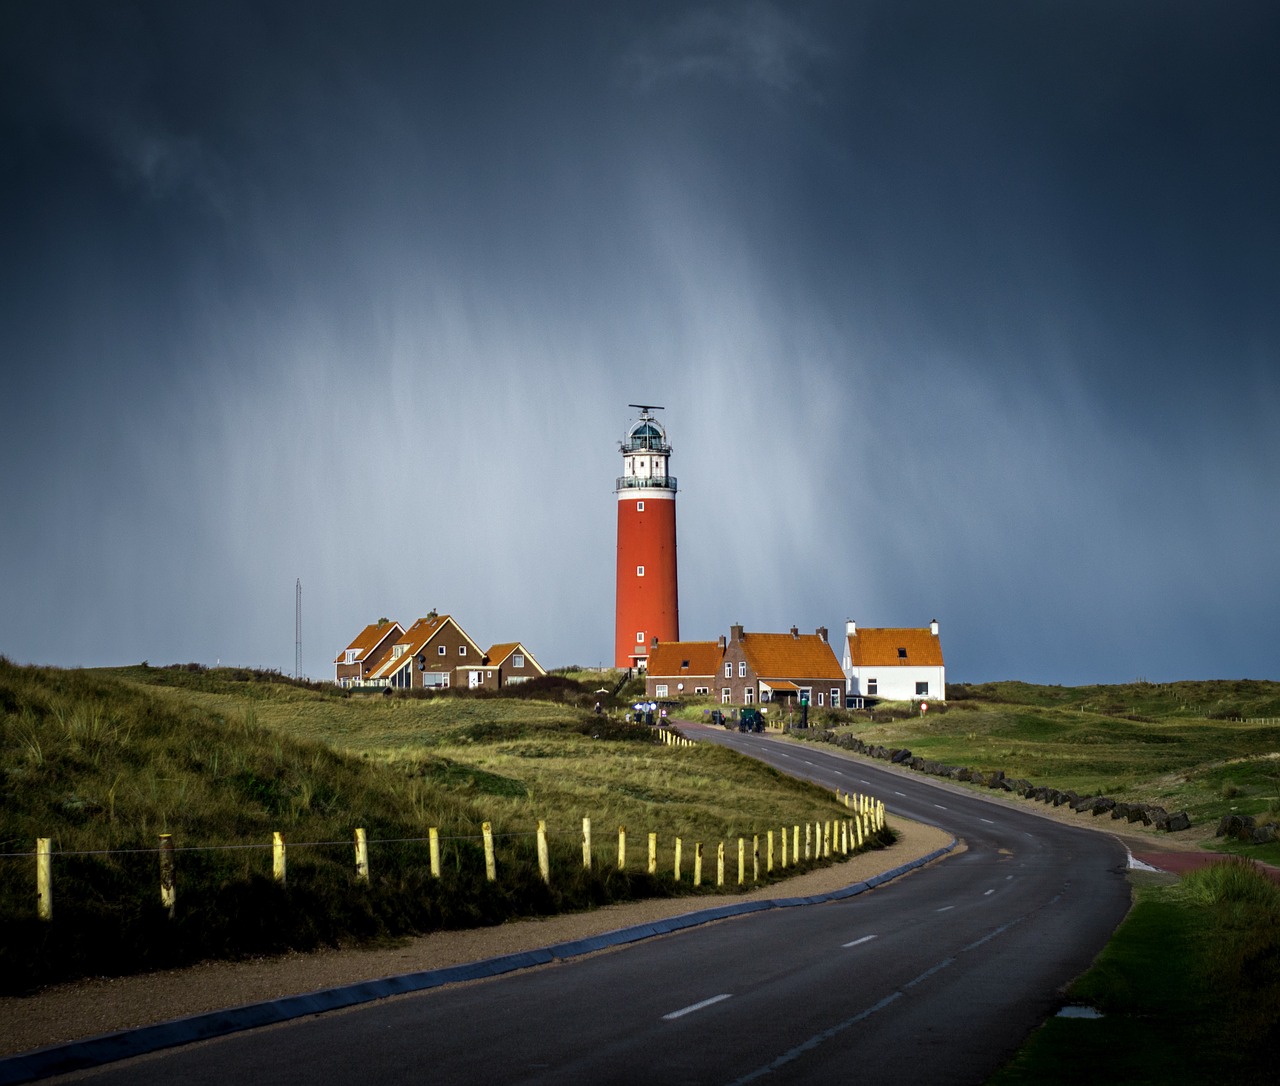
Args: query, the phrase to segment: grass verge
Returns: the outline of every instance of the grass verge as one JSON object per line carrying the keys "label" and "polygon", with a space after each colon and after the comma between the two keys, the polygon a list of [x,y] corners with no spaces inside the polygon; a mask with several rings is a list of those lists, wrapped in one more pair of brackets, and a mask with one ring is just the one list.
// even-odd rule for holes
{"label": "grass verge", "polygon": [[1096,1008],[1103,1017],[1092,1019],[1054,1017],[1036,1032],[1012,1062],[990,1081],[997,1086],[1077,1084],[1083,1075],[1111,1082],[1175,1084],[1275,1082],[1274,1055],[1280,1042],[1280,889],[1246,862],[1234,861],[1208,867],[1181,880],[1135,873],[1136,904],[1093,967],[1070,987],[1066,1002]]}

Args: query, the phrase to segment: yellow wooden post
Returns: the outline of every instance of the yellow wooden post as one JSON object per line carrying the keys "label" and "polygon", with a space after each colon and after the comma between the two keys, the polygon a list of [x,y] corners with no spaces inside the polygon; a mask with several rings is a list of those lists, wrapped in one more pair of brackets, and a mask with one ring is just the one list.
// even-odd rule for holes
{"label": "yellow wooden post", "polygon": [[767,873],[771,874],[774,866],[774,835],[772,829],[767,832],[767,856],[766,869]]}
{"label": "yellow wooden post", "polygon": [[485,820],[482,824],[482,831],[484,846],[486,873],[486,881],[495,882],[497,877],[496,868],[496,860],[494,846],[494,841],[491,823]]}
{"label": "yellow wooden post", "polygon": [[584,869],[590,870],[592,866],[591,823],[589,817],[584,817],[582,824],[582,849],[583,865]]}
{"label": "yellow wooden post", "polygon": [[718,843],[717,858],[717,887],[723,887],[725,878],[725,847],[723,839]]}
{"label": "yellow wooden post", "polygon": [[679,883],[681,874],[682,842],[681,838],[676,836],[674,846],[674,880]]}
{"label": "yellow wooden post", "polygon": [[366,831],[364,828],[356,828],[354,832],[354,841],[356,876],[359,881],[369,882],[369,870]]}
{"label": "yellow wooden post", "polygon": [[51,838],[36,838],[37,894],[38,917],[44,921],[51,921],[53,913],[51,856]]}
{"label": "yellow wooden post", "polygon": [[160,899],[162,907],[166,909],[169,919],[173,919],[175,915],[176,903],[175,855],[171,833],[159,834]]}
{"label": "yellow wooden post", "polygon": [[439,838],[438,828],[432,826],[429,830],[429,851],[431,876],[437,879],[441,877],[441,868]]}
{"label": "yellow wooden post", "polygon": [[856,817],[857,839],[857,844],[859,848],[862,848],[864,844],[863,819],[861,815]]}
{"label": "yellow wooden post", "polygon": [[703,843],[699,841],[695,843],[694,876],[694,886],[700,886],[702,878]]}
{"label": "yellow wooden post", "polygon": [[784,870],[788,867],[788,848],[789,834],[788,830],[784,827],[781,833],[781,869]]}
{"label": "yellow wooden post", "polygon": [[545,883],[549,884],[550,880],[546,824],[545,820],[539,820],[537,827],[537,851],[540,874]]}
{"label": "yellow wooden post", "polygon": [[618,832],[618,853],[617,864],[618,870],[624,870],[626,863],[626,830],[624,825],[619,825]]}
{"label": "yellow wooden post", "polygon": [[792,862],[793,866],[799,864],[799,824],[794,824],[792,838]]}
{"label": "yellow wooden post", "polygon": [[753,835],[753,882],[758,882],[760,873],[760,847],[759,834]]}
{"label": "yellow wooden post", "polygon": [[648,836],[648,873],[652,875],[657,873],[657,836],[656,832],[650,832]]}
{"label": "yellow wooden post", "polygon": [[824,820],[822,827],[823,853],[823,858],[830,858],[831,854],[831,849],[832,823],[828,820]]}
{"label": "yellow wooden post", "polygon": [[844,805],[847,809],[851,806],[851,797],[849,793],[845,793],[843,799]]}
{"label": "yellow wooden post", "polygon": [[841,853],[847,856],[849,851],[849,837],[848,830],[849,828],[847,819],[842,819],[840,823],[841,841]]}
{"label": "yellow wooden post", "polygon": [[738,843],[738,885],[741,886],[745,884],[745,839],[739,836]]}
{"label": "yellow wooden post", "polygon": [[807,860],[811,859],[812,849],[811,845],[812,841],[812,823],[806,822],[804,827],[805,831],[804,858]]}
{"label": "yellow wooden post", "polygon": [[286,884],[286,847],[284,839],[281,833],[277,831],[273,833],[273,874],[274,880],[282,885]]}

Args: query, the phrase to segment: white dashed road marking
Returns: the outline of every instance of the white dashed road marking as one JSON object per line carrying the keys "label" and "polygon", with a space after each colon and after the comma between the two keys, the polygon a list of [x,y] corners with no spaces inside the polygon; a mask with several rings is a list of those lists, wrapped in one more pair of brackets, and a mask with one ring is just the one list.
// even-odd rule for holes
{"label": "white dashed road marking", "polygon": [[721,994],[666,1014],[662,1016],[662,1020],[673,1020],[720,1002],[732,998],[731,994]]}

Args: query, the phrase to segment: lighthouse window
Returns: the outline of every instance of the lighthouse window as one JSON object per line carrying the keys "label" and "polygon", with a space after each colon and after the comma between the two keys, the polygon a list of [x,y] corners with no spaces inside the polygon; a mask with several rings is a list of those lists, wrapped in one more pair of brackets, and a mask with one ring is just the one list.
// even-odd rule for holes
{"label": "lighthouse window", "polygon": [[643,644],[645,640],[644,631],[639,631],[636,635],[636,640],[637,644]]}
{"label": "lighthouse window", "polygon": [[637,511],[644,511],[644,501],[637,501],[636,506]]}
{"label": "lighthouse window", "polygon": [[637,566],[636,573],[638,577],[643,577],[645,573],[645,566],[641,565]]}

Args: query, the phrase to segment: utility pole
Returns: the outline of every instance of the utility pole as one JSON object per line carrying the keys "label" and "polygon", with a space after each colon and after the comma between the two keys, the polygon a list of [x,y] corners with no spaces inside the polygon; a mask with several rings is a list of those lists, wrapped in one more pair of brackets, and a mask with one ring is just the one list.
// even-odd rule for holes
{"label": "utility pole", "polygon": [[299,577],[296,582],[295,603],[295,679],[300,679],[302,675],[302,626],[301,622],[302,590],[301,581]]}

